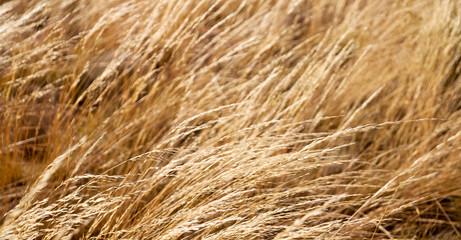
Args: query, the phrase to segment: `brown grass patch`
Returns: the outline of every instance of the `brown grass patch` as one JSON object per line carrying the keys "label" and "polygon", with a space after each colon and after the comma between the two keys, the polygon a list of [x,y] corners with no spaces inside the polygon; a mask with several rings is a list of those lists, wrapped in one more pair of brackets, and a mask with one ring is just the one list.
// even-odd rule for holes
{"label": "brown grass patch", "polygon": [[10,0],[0,2],[0,239],[305,239],[460,238],[461,224],[461,77],[461,2],[454,0],[393,1],[389,0],[352,1],[320,0],[279,1],[251,0],[184,1],[112,0],[105,1]]}

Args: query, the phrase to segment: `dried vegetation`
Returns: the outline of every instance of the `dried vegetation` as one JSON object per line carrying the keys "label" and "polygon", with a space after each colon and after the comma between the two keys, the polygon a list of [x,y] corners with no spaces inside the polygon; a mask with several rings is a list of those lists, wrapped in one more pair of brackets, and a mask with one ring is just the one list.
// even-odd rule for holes
{"label": "dried vegetation", "polygon": [[279,0],[128,0],[91,1],[87,0],[2,0],[0,7],[0,239],[262,239],[461,238],[461,2],[456,0],[367,0]]}

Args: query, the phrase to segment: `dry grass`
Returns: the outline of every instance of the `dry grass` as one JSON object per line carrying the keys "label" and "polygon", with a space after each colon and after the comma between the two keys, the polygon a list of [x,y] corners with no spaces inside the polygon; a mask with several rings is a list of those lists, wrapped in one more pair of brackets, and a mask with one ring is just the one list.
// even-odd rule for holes
{"label": "dry grass", "polygon": [[301,0],[295,1],[239,0],[187,1],[109,0],[105,1],[12,0],[0,2],[0,239],[304,239],[461,238],[461,2],[457,0],[394,1],[390,0]]}

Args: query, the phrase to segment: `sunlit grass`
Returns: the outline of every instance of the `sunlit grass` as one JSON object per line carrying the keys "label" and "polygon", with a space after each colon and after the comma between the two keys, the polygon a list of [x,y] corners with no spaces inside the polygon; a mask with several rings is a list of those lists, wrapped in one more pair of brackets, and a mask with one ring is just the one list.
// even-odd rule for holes
{"label": "sunlit grass", "polygon": [[306,239],[459,238],[461,227],[461,82],[461,2],[454,0],[393,1],[389,0],[351,1],[322,0],[278,1],[254,0],[181,1],[115,0],[101,1],[11,0],[0,3],[0,239]]}

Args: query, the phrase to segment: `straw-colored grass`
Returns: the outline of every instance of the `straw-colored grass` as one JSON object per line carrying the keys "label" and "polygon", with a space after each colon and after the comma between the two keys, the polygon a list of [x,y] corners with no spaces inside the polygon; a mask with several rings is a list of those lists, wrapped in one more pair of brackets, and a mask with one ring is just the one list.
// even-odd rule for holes
{"label": "straw-colored grass", "polygon": [[461,239],[461,0],[300,0],[296,1],[280,0],[104,0],[2,0],[0,7],[0,239],[388,239]]}

